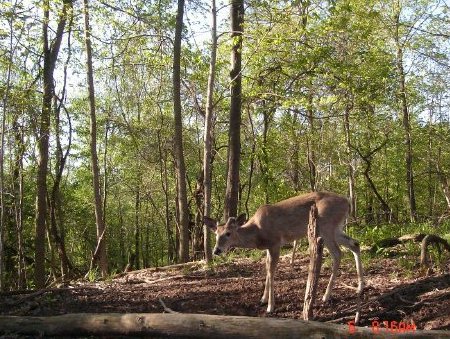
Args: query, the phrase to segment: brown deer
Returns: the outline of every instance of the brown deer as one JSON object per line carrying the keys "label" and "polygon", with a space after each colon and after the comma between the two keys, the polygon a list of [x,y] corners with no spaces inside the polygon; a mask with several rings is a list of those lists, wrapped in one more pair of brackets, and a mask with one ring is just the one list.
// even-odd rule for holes
{"label": "brown deer", "polygon": [[274,310],[274,292],[273,288],[274,276],[280,253],[280,247],[284,244],[306,236],[309,218],[309,212],[312,205],[316,204],[318,212],[317,220],[318,234],[323,238],[324,244],[328,249],[333,259],[332,272],[323,300],[325,303],[329,300],[334,281],[338,273],[341,257],[341,251],[338,245],[343,245],[351,250],[354,255],[358,277],[358,293],[362,292],[364,285],[359,243],[344,233],[343,229],[350,207],[348,199],[335,193],[325,192],[313,192],[283,200],[273,204],[261,206],[249,220],[245,221],[245,213],[236,218],[230,217],[225,224],[220,225],[213,219],[205,217],[204,224],[210,227],[216,234],[216,244],[214,250],[215,256],[226,252],[231,247],[267,249],[266,268],[267,273],[264,292],[260,302],[268,305],[267,310],[268,314]]}

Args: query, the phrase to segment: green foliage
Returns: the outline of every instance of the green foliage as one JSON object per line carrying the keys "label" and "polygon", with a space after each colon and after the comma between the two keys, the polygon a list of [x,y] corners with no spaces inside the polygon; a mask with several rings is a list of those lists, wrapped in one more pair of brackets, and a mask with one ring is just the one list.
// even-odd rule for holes
{"label": "green foliage", "polygon": [[96,268],[92,268],[94,269],[90,269],[87,274],[86,277],[87,280],[92,283],[98,281],[101,277],[101,275],[98,269]]}
{"label": "green foliage", "polygon": [[[364,247],[370,246],[373,250],[375,244],[381,244],[372,251],[366,251],[363,256],[363,260],[369,265],[371,259],[384,257],[389,258],[393,257],[397,259],[400,266],[409,274],[414,275],[420,265],[421,246],[419,242],[409,241],[393,247],[386,245],[380,245],[385,241],[389,239],[395,239],[405,235],[422,234],[436,234],[441,236],[448,241],[450,237],[448,233],[450,225],[448,223],[444,223],[437,226],[429,222],[424,223],[404,224],[392,224],[378,225],[371,228],[367,227],[359,232],[359,236],[354,236],[360,240]],[[430,246],[428,250],[433,262],[435,268],[445,270],[444,266],[448,259],[448,255],[436,246]]]}

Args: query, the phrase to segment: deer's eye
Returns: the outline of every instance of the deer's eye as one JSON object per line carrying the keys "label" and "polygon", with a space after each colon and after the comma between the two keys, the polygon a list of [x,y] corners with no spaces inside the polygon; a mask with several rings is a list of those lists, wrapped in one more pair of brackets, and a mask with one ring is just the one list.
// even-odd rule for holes
{"label": "deer's eye", "polygon": [[226,232],[225,235],[226,237],[230,237],[231,233],[232,232]]}

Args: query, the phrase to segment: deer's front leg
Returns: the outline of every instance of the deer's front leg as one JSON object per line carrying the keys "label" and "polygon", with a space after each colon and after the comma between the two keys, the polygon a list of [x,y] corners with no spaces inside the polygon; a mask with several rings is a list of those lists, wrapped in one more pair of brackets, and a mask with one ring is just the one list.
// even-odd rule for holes
{"label": "deer's front leg", "polygon": [[274,291],[273,287],[276,268],[279,258],[279,254],[280,248],[273,249],[267,249],[266,268],[267,272],[266,279],[266,283],[264,293],[261,302],[263,303],[268,302],[267,310],[267,314],[273,312],[275,303],[274,298]]}
{"label": "deer's front leg", "polygon": [[265,286],[263,295],[261,299],[261,304],[267,304],[269,299],[269,287],[270,283],[269,278],[270,265],[270,261],[269,256],[270,258],[269,250],[267,250],[266,263],[266,275]]}

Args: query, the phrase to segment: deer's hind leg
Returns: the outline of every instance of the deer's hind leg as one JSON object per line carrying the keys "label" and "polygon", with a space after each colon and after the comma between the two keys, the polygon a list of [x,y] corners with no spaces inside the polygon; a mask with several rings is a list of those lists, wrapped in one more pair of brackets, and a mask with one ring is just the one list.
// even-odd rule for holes
{"label": "deer's hind leg", "polygon": [[322,299],[325,303],[329,301],[334,283],[335,280],[338,275],[341,258],[341,251],[337,242],[333,240],[329,240],[324,242],[325,245],[328,249],[332,257],[332,271],[328,285],[325,293]]}

